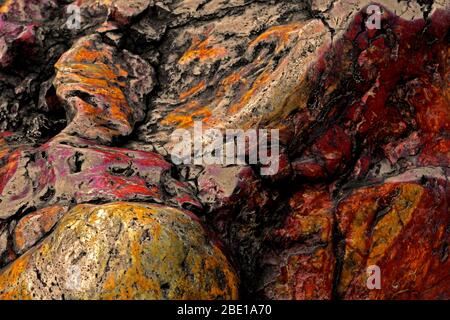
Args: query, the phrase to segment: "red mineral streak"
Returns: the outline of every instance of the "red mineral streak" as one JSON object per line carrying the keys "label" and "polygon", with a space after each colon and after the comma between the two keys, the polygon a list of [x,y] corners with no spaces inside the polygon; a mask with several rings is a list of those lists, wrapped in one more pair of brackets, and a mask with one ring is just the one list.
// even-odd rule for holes
{"label": "red mineral streak", "polygon": [[[267,186],[270,193],[281,191],[287,193],[273,207],[245,188],[239,188],[213,211],[219,231],[230,242],[259,238],[246,229],[243,221],[225,222],[232,198],[240,194],[256,207],[257,216],[251,223],[261,226],[268,213],[289,212],[280,229],[269,223],[265,224],[263,253],[256,264],[263,267],[257,282],[262,297],[276,299],[425,299],[448,299],[449,275],[448,243],[450,239],[448,207],[449,191],[444,170],[450,165],[449,136],[450,106],[449,102],[448,35],[450,16],[449,10],[435,10],[428,23],[422,19],[407,22],[384,9],[382,30],[368,31],[363,26],[364,9],[355,18],[344,35],[325,50],[308,73],[307,86],[316,90],[310,93],[307,108],[300,107],[281,122],[284,126],[281,136],[295,176],[292,181],[285,175],[276,186]],[[366,270],[371,264],[381,267],[382,286],[380,290],[368,290]],[[251,208],[237,208],[233,214],[243,218]],[[217,186],[210,181],[203,186],[212,189]]]}
{"label": "red mineral streak", "polygon": [[[415,165],[422,166],[448,166],[450,157],[450,140],[445,132],[449,132],[450,124],[448,77],[448,45],[444,38],[449,27],[450,15],[449,11],[437,10],[430,19],[430,23],[424,34],[425,20],[405,21],[386,10],[383,18],[384,30],[370,32],[361,28],[362,13],[357,16],[343,37],[333,43],[333,47],[326,51],[311,71],[311,81],[320,81],[322,86],[326,91],[323,98],[319,98],[319,104],[328,104],[329,109],[325,121],[336,121],[332,128],[322,134],[323,129],[315,130],[316,142],[304,152],[303,156],[296,160],[294,167],[299,175],[311,178],[323,176],[324,172],[333,173],[338,167],[343,168],[352,161],[351,149],[355,139],[364,144],[364,149],[373,154],[377,148],[384,148],[387,157],[394,163],[404,156],[413,156]],[[343,88],[351,82],[353,88],[350,96],[336,105],[326,102]],[[366,157],[364,167],[371,167],[367,162],[377,161],[372,157]],[[350,59],[356,56],[356,63]],[[294,116],[301,119],[299,115]]]}
{"label": "red mineral streak", "polygon": [[[13,213],[23,205],[39,207],[43,205],[48,201],[56,201],[66,204],[70,201],[77,203],[92,201],[132,200],[137,199],[164,202],[167,197],[162,189],[163,180],[167,183],[171,182],[170,171],[172,166],[159,155],[148,152],[130,150],[122,148],[112,148],[98,145],[88,140],[68,138],[62,135],[34,150],[20,151],[15,152],[15,161],[9,161],[7,166],[2,168],[8,172],[2,176],[2,196],[5,200],[0,204],[4,214]],[[171,202],[182,207],[185,203],[195,207],[201,206],[189,192],[189,188],[184,183],[174,182],[177,189]],[[17,162],[32,159],[26,166],[25,184],[22,182],[24,171],[17,171]],[[52,191],[50,198],[44,196]]]}
{"label": "red mineral streak", "polygon": [[[417,183],[387,184],[376,187],[363,188],[355,192],[339,204],[337,211],[339,226],[344,235],[346,243],[344,262],[339,289],[343,297],[347,299],[369,298],[374,299],[448,299],[450,290],[449,276],[450,264],[446,245],[449,239],[448,226],[450,222],[447,201],[450,194],[444,180],[430,179],[423,186]],[[366,268],[370,265],[378,265],[382,271],[382,290],[368,290],[366,283]]]}

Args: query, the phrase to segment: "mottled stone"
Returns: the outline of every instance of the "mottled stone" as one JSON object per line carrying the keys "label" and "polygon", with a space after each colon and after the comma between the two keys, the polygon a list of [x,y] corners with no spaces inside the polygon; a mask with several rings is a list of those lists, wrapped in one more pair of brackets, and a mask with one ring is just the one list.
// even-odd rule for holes
{"label": "mottled stone", "polygon": [[262,296],[269,299],[283,299],[306,300],[331,299],[333,295],[334,273],[336,261],[333,246],[333,226],[334,216],[331,196],[324,185],[313,188],[307,187],[297,192],[289,199],[287,208],[289,212],[281,226],[272,228],[265,239],[265,252],[262,258],[262,278],[260,283]]}
{"label": "mottled stone", "polygon": [[110,19],[122,25],[127,25],[132,19],[146,10],[153,1],[149,0],[135,0],[131,1],[123,0],[81,0],[76,3],[80,6],[81,10],[87,14],[97,16],[105,16],[105,19]]}
{"label": "mottled stone", "polygon": [[9,223],[5,221],[0,222],[0,268],[9,263],[17,258],[17,254],[14,252],[12,244],[11,233],[12,229],[14,228],[15,222],[13,221]]}
{"label": "mottled stone", "polygon": [[79,203],[99,201],[103,202],[120,200],[151,201],[192,209],[202,207],[187,184],[176,180],[171,175],[172,165],[155,153],[103,146],[88,140],[61,134],[38,148],[27,148],[23,150],[17,150],[10,154],[7,164],[2,168],[3,174],[0,181],[0,218],[4,219],[29,210],[33,208],[40,208],[50,205],[70,205]]}
{"label": "mottled stone", "polygon": [[138,129],[141,138],[149,142],[161,145],[170,151],[171,145],[169,138],[171,132],[178,128],[191,129],[195,120],[202,121],[205,128],[247,128],[256,125],[262,118],[273,110],[274,97],[295,86],[299,77],[307,68],[308,64],[314,57],[314,51],[321,42],[320,38],[326,31],[319,20],[307,21],[304,2],[280,2],[272,4],[257,2],[244,5],[244,1],[216,2],[202,6],[198,2],[199,10],[195,10],[196,4],[183,1],[174,5],[168,5],[172,13],[181,17],[198,16],[223,9],[228,11],[221,19],[203,23],[199,26],[189,25],[166,31],[166,39],[161,46],[161,50],[167,54],[162,55],[161,68],[161,89],[151,102],[148,123]]}
{"label": "mottled stone", "polygon": [[21,254],[31,247],[41,239],[49,232],[67,210],[68,209],[60,206],[50,206],[27,215],[18,222],[14,229],[13,238],[15,251],[19,254]]}
{"label": "mottled stone", "polygon": [[[23,18],[32,6],[38,11],[50,1],[6,0],[8,13],[0,19],[0,59],[4,67],[0,72],[0,129],[20,131],[35,144],[29,144],[20,132],[0,133],[0,264],[11,263],[1,274],[6,297],[29,296],[29,284],[36,285],[35,297],[88,297],[139,298],[143,287],[155,297],[174,298],[168,281],[148,282],[148,274],[125,268],[138,260],[131,246],[137,224],[126,217],[142,205],[120,204],[133,207],[120,217],[122,230],[99,209],[115,205],[77,207],[73,212],[95,216],[101,226],[77,217],[71,228],[56,227],[42,242],[43,231],[29,241],[20,241],[24,225],[50,206],[73,206],[80,203],[107,203],[113,201],[154,202],[195,212],[206,222],[209,236],[221,239],[229,259],[238,267],[243,297],[273,299],[448,299],[448,179],[450,155],[448,94],[449,64],[448,38],[449,12],[448,1],[382,1],[380,30],[366,29],[368,0],[254,1],[188,0],[135,1],[81,0],[82,29],[67,31],[61,21],[66,2],[57,11],[61,15],[37,26]],[[271,177],[260,176],[260,166],[175,166],[170,164],[171,134],[177,128],[191,129],[195,120],[202,121],[204,128],[280,129],[280,171]],[[381,290],[369,290],[366,285],[366,268],[372,264],[381,267]],[[207,279],[224,279],[215,270],[211,276],[188,278],[182,287],[198,290],[197,282],[212,290]],[[178,257],[178,246],[161,247],[162,254],[146,254],[151,246],[146,245],[139,257]],[[107,268],[88,260],[99,255],[101,261],[113,261],[114,277]],[[17,59],[24,55],[37,48],[42,53],[34,60]],[[234,297],[235,285],[230,285],[215,296]],[[198,268],[207,268],[207,254],[199,249]],[[75,229],[87,237],[68,235],[70,241],[57,242]],[[156,233],[148,231],[138,242],[145,245]],[[79,294],[77,284],[84,284],[90,293]],[[65,124],[63,107],[69,122],[62,134],[59,126]],[[56,250],[57,244],[64,248],[75,242],[66,252]],[[60,56],[54,76],[54,58]],[[34,246],[21,256],[27,246]]]}
{"label": "mottled stone", "polygon": [[[340,202],[337,211],[340,231],[345,239],[345,250],[339,284],[337,288],[340,295],[346,299],[448,299],[450,290],[449,281],[450,260],[448,258],[448,243],[450,239],[449,227],[450,219],[447,206],[449,194],[445,181],[437,179],[424,177],[421,184],[415,182],[403,183],[388,183],[374,187],[360,188]],[[367,267],[374,265],[380,266],[381,289],[377,290],[369,290],[366,284],[367,278]]]}
{"label": "mottled stone", "polygon": [[207,238],[202,226],[190,213],[156,205],[124,203],[113,203],[105,205],[80,205],[71,210],[60,222],[52,234],[39,245],[26,253],[9,266],[0,272],[0,298],[5,299],[236,299],[238,295],[238,280],[233,269],[219,248]]}
{"label": "mottled stone", "polygon": [[199,195],[199,199],[205,204],[209,206],[211,210],[222,207],[225,203],[230,201],[230,197],[234,194],[235,190],[239,188],[240,178],[240,172],[249,170],[240,166],[224,167],[217,165],[211,165],[205,167],[203,171],[198,175],[197,180]]}
{"label": "mottled stone", "polygon": [[8,248],[7,249],[8,241],[8,229],[7,229],[5,224],[1,224],[0,227],[0,258],[5,254]]}

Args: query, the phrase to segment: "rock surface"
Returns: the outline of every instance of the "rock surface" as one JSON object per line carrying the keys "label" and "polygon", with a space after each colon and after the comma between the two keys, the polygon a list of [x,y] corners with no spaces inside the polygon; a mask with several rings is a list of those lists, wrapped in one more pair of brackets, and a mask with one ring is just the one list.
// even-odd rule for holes
{"label": "rock surface", "polygon": [[153,88],[153,69],[143,60],[139,56],[133,55],[125,50],[119,53],[114,47],[102,43],[101,37],[99,34],[79,39],[74,45],[72,49],[65,53],[55,65],[57,71],[54,81],[57,96],[67,107],[67,114],[72,118],[70,124],[62,131],[71,135],[76,135],[83,138],[95,140],[107,144],[114,138],[131,134],[135,123],[143,119],[145,107],[145,97]]}
{"label": "rock surface", "polygon": [[[134,1],[86,0],[9,0],[0,2],[0,244],[0,295],[4,298],[192,298],[205,299],[238,297],[272,299],[450,299],[448,246],[450,235],[448,174],[450,163],[449,45],[450,13],[448,1],[383,1],[379,15],[380,29],[368,29],[370,0],[251,1],[138,0]],[[273,176],[262,176],[261,164],[224,165],[171,164],[172,134],[177,129],[193,130],[194,121],[201,121],[205,129],[278,129],[280,133],[279,171]],[[381,289],[370,290],[367,286],[367,268],[374,265],[381,269]],[[80,29],[70,29],[66,23],[70,4],[80,6]],[[160,263],[169,258],[171,265]]]}
{"label": "rock surface", "polygon": [[[345,250],[338,292],[346,299],[359,299],[368,297],[372,299],[426,299],[430,298],[449,299],[450,286],[448,281],[450,266],[447,249],[449,217],[447,203],[448,192],[445,180],[433,178],[423,178],[421,183],[387,183],[379,186],[359,189],[339,203],[337,210],[340,231],[345,239]],[[369,291],[366,285],[366,267],[377,264],[383,271],[382,284],[383,290]]]}
{"label": "rock surface", "polygon": [[194,209],[202,207],[188,184],[175,180],[171,175],[171,164],[155,153],[117,148],[98,145],[88,140],[72,137],[62,133],[49,142],[35,149],[17,150],[10,154],[6,171],[1,180],[0,193],[4,200],[0,204],[0,219],[7,219],[13,216],[23,214],[35,208],[42,208],[49,204],[70,205],[86,202],[104,202],[121,200],[150,201]]}
{"label": "rock surface", "polygon": [[238,280],[233,269],[219,248],[209,240],[198,219],[187,213],[174,209],[156,205],[124,203],[112,203],[105,205],[81,205],[74,208],[59,222],[53,233],[39,245],[22,256],[1,272],[0,279],[0,298],[17,299],[221,299],[236,299],[238,295]]}
{"label": "rock surface", "polygon": [[21,254],[30,248],[46,235],[54,226],[59,220],[65,212],[66,208],[59,206],[50,206],[27,215],[18,222],[15,228],[13,236],[14,246],[16,253]]}

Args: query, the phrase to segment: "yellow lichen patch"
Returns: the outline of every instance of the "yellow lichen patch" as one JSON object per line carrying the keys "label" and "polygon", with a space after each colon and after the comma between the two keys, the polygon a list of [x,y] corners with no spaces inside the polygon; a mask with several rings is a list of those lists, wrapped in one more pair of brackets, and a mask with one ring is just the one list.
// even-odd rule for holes
{"label": "yellow lichen patch", "polygon": [[48,10],[48,6],[53,6],[55,5],[52,1],[48,0],[31,1],[29,0],[2,0],[0,3],[0,14],[8,14],[8,20],[21,21],[25,22],[35,20],[33,21],[42,20],[45,16],[42,10]]}
{"label": "yellow lichen patch", "polygon": [[280,130],[282,127],[282,121],[290,114],[295,110],[298,110],[304,112],[308,112],[306,106],[311,88],[309,81],[307,79],[306,75],[303,75],[299,80],[293,91],[287,95],[287,97],[285,93],[275,94],[273,102],[273,110],[267,114],[262,117],[261,124],[263,124],[272,127],[278,127]]}
{"label": "yellow lichen patch", "polygon": [[26,300],[31,299],[31,293],[27,291],[22,277],[24,273],[27,269],[29,264],[30,256],[29,254],[25,254],[16,260],[11,265],[4,269],[0,271],[0,300],[8,300],[17,299]]}
{"label": "yellow lichen patch", "polygon": [[106,15],[107,14],[109,18],[122,25],[126,25],[130,22],[132,18],[144,11],[150,4],[150,0],[134,0],[130,6],[130,1],[124,0],[78,0],[77,5],[88,12],[100,12]]}
{"label": "yellow lichen patch", "polygon": [[37,211],[29,214],[22,218],[17,224],[14,231],[14,243],[16,250],[22,252],[38,241],[45,233],[49,232],[56,223],[60,217],[65,212],[66,208],[55,205]]}
{"label": "yellow lichen patch", "polygon": [[83,8],[96,8],[94,9],[101,8],[108,8],[108,10],[111,10],[113,8],[114,2],[113,0],[78,0],[77,3],[77,5]]}
{"label": "yellow lichen patch", "polygon": [[114,3],[113,2],[112,0],[95,0],[96,2],[102,4],[106,5],[110,5]]}
{"label": "yellow lichen patch", "polygon": [[[59,299],[63,296],[69,299],[236,299],[238,295],[238,280],[233,269],[219,248],[207,239],[201,225],[185,212],[175,209],[156,205],[127,203],[113,203],[104,205],[80,205],[71,210],[60,222],[52,234],[39,246],[28,252],[25,256],[30,262],[23,263],[21,257],[0,273],[0,293],[9,298],[18,299],[31,294],[37,299]],[[36,278],[36,270],[39,270],[39,279]]]}
{"label": "yellow lichen patch", "polygon": [[404,227],[412,219],[412,214],[419,203],[424,191],[422,187],[416,184],[406,184],[399,187],[399,194],[394,200],[388,213],[378,222],[373,231],[372,243],[369,256],[367,261],[367,265],[373,265],[378,263],[378,259],[382,258],[385,253],[391,246]]}
{"label": "yellow lichen patch", "polygon": [[7,148],[4,148],[0,149],[0,159],[3,159],[5,156],[10,154],[10,150]]}
{"label": "yellow lichen patch", "polygon": [[179,60],[178,63],[182,65],[189,63],[197,58],[200,62],[201,61],[209,59],[219,58],[224,56],[227,54],[227,50],[222,47],[212,47],[208,44],[214,39],[210,37],[202,41],[197,37],[195,37],[191,46],[183,55]]}
{"label": "yellow lichen patch", "polygon": [[234,73],[233,73],[225,78],[222,82],[221,84],[226,88],[233,85],[235,83],[242,80],[243,81],[245,81],[245,79],[242,79],[242,75],[238,72]]}
{"label": "yellow lichen patch", "polygon": [[392,187],[383,186],[379,188],[360,190],[345,200],[339,205],[338,212],[341,232],[345,235],[345,242],[346,246],[343,269],[342,269],[339,289],[344,290],[351,282],[356,273],[365,262],[369,247],[368,231],[377,211],[379,204],[377,197],[381,197],[386,195],[391,191]]}

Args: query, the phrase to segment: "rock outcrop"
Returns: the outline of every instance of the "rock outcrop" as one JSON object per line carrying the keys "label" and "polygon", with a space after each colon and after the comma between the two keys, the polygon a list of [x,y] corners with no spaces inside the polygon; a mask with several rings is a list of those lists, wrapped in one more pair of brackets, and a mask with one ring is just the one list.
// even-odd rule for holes
{"label": "rock outcrop", "polygon": [[195,299],[236,299],[238,295],[238,280],[233,269],[219,248],[209,240],[198,219],[183,211],[156,205],[125,203],[118,202],[105,205],[79,205],[66,214],[49,237],[5,268],[0,276],[0,298],[19,299]]}
{"label": "rock outcrop", "polygon": [[[446,1],[383,1],[382,5],[364,0],[209,1],[9,0],[0,2],[0,299],[235,299],[239,297],[271,299],[450,299],[448,244],[450,240],[449,192],[450,142],[449,62],[450,9]],[[174,163],[171,156],[175,144],[171,136],[178,128],[193,133],[196,120],[206,129],[279,129],[278,171],[273,175],[262,175],[263,163],[244,163],[235,165]],[[367,286],[367,269],[376,265],[381,272],[381,287],[373,290]],[[78,28],[65,22],[77,13]],[[248,158],[257,146],[246,146],[245,154]],[[379,19],[377,28],[368,27],[373,18]]]}

